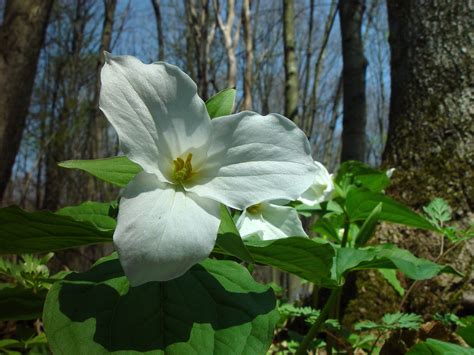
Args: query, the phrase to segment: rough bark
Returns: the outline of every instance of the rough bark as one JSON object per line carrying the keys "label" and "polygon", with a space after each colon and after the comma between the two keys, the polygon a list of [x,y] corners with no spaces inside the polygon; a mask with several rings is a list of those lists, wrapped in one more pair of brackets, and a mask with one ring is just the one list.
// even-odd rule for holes
{"label": "rough bark", "polygon": [[285,71],[285,116],[297,123],[298,123],[298,81],[297,66],[295,36],[295,26],[294,22],[295,18],[294,13],[294,0],[283,0],[283,28],[284,50],[284,57],[285,61],[284,65]]}
{"label": "rough bark", "polygon": [[367,62],[364,56],[362,33],[362,23],[365,4],[365,0],[340,0],[339,5],[340,21],[341,29],[343,61],[343,124],[341,161],[352,160],[357,160],[364,161],[365,157],[366,140],[365,136],[366,116],[365,78]]}
{"label": "rough bark", "polygon": [[[389,0],[388,5],[391,55],[391,71],[392,79],[389,132],[383,162],[384,168],[395,167],[391,186],[387,191],[391,196],[418,210],[437,196],[447,200],[453,208],[455,223],[461,227],[472,223],[474,185],[473,96],[472,92],[474,67],[471,30],[472,18],[468,8],[468,1],[409,1]],[[445,274],[419,284],[410,295],[402,310],[414,312],[430,317],[437,312],[446,313],[461,310],[467,313],[474,311],[473,268],[474,247],[472,240],[468,244],[451,252],[439,263],[450,264],[467,275],[463,278]],[[380,240],[395,243],[412,251],[415,255],[433,260],[439,255],[441,243],[439,235],[391,225],[383,225],[377,234]],[[351,306],[353,315],[362,307],[369,309],[373,304],[371,296],[363,291],[367,286],[363,285],[357,289],[361,297],[366,299],[365,304],[355,303]],[[392,301],[378,307],[377,312],[392,309]],[[371,280],[369,284],[382,284],[383,280]],[[412,281],[402,279],[407,288]]]}
{"label": "rough bark", "polygon": [[151,0],[155,15],[156,22],[157,28],[158,50],[158,59],[159,61],[163,61],[165,57],[164,41],[164,37],[162,25],[161,8],[160,4],[160,0]]}
{"label": "rough bark", "polygon": [[53,0],[8,0],[5,5],[3,22],[0,29],[0,80],[0,201],[1,201],[11,175],[12,170],[19,147],[28,112],[38,60],[51,10]]}
{"label": "rough bark", "polygon": [[253,105],[252,98],[252,91],[253,69],[254,54],[253,49],[253,39],[251,23],[250,16],[250,0],[243,0],[242,9],[242,15],[243,31],[245,47],[245,58],[244,81],[244,96],[242,106],[242,110],[251,110]]}

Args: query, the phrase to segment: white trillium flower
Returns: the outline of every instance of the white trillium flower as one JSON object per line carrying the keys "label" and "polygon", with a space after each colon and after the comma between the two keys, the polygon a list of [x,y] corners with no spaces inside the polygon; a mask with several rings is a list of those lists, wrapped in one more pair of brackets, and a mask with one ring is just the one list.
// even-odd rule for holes
{"label": "white trillium flower", "polygon": [[248,207],[241,215],[236,224],[243,239],[247,238],[254,235],[258,236],[261,240],[269,240],[285,238],[295,236],[307,237],[297,213],[293,207],[287,206],[282,206],[265,202]]}
{"label": "white trillium flower", "polygon": [[113,56],[107,54],[101,77],[100,107],[118,134],[121,150],[144,170],[131,181],[122,194],[114,240],[123,269],[133,287],[151,281],[166,281],[184,274],[190,267],[206,258],[214,247],[220,220],[219,216],[220,202],[238,210],[268,199],[295,199],[311,185],[317,167],[312,162],[310,145],[304,134],[293,122],[278,114],[262,116],[252,112],[243,112],[210,120],[205,104],[198,95],[195,83],[177,67],[161,62],[146,65],[132,56]]}
{"label": "white trillium flower", "polygon": [[298,199],[300,201],[307,205],[312,206],[327,201],[331,198],[334,191],[334,184],[332,174],[330,174],[324,166],[324,165],[316,161],[313,161],[317,168],[313,183]]}
{"label": "white trillium flower", "polygon": [[396,168],[391,168],[387,170],[386,171],[386,175],[389,179],[392,178],[394,171],[395,173]]}

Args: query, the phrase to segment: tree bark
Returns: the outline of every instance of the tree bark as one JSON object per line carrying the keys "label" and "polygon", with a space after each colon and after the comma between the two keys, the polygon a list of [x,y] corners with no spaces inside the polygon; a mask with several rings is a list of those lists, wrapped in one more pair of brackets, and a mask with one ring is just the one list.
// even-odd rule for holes
{"label": "tree bark", "polygon": [[162,25],[161,8],[160,4],[160,0],[151,0],[155,15],[156,23],[157,27],[158,49],[158,60],[160,61],[164,61],[165,56],[164,43],[164,37]]}
{"label": "tree bark", "polygon": [[1,201],[11,175],[12,169],[20,144],[23,131],[28,113],[38,60],[50,14],[53,0],[8,0],[5,6],[3,23],[0,29],[0,43],[2,43],[0,50],[0,176],[0,201]]}
{"label": "tree bark", "polygon": [[240,34],[240,18],[234,31],[235,7],[235,0],[227,0],[226,18],[225,23],[221,16],[219,2],[218,0],[214,0],[214,9],[217,23],[223,35],[224,45],[227,57],[227,83],[228,87],[234,88],[236,87],[237,69],[237,60],[235,52],[238,45]]}
{"label": "tree bark", "polygon": [[436,196],[444,198],[456,207],[457,214],[461,217],[473,209],[474,199],[474,148],[473,101],[472,90],[474,82],[474,67],[472,41],[469,34],[472,29],[472,20],[467,1],[445,2],[428,1],[424,2],[398,1],[388,1],[388,7],[390,34],[392,88],[387,145],[383,157],[384,165],[397,168],[399,173],[394,175],[392,193],[413,207],[420,207]]}
{"label": "tree bark", "polygon": [[365,0],[340,0],[339,5],[340,19],[342,42],[343,64],[343,124],[341,161],[352,160],[357,160],[364,161],[365,157],[366,139],[365,135],[366,117],[365,77],[367,62],[364,56],[363,41],[361,33],[363,16],[365,5]]}
{"label": "tree bark", "polygon": [[285,71],[285,116],[298,124],[298,82],[297,65],[295,45],[294,8],[294,0],[283,0],[283,21],[284,57],[285,61],[284,65]]}
{"label": "tree bark", "polygon": [[107,124],[104,116],[98,107],[100,91],[100,72],[105,62],[104,51],[110,51],[111,44],[115,10],[117,4],[117,0],[104,0],[104,19],[97,64],[96,69],[96,80],[92,108],[93,130],[93,137],[94,135],[92,154],[92,158],[101,158],[107,147],[104,141],[106,128]]}
{"label": "tree bark", "polygon": [[[472,42],[470,35],[472,20],[467,1],[430,1],[388,0],[391,59],[391,96],[388,140],[383,156],[383,167],[396,169],[392,177],[392,184],[386,191],[396,199],[418,210],[437,196],[447,200],[453,208],[455,223],[464,228],[472,222],[474,194],[474,127],[472,123],[473,107],[472,89],[474,79]],[[473,270],[474,246],[471,242],[447,255],[440,263],[453,265],[456,269],[466,274],[465,279],[446,274],[424,282],[411,293],[401,311],[415,312],[430,318],[437,312],[442,314],[456,312],[464,306],[467,313],[474,293],[472,282]],[[433,260],[440,254],[440,235],[391,225],[383,225],[377,235],[381,239],[409,249],[417,256]],[[378,319],[385,312],[392,312],[400,307],[400,298],[381,303],[380,292],[386,282],[379,279],[360,280],[359,296],[352,306],[352,317],[364,309],[372,313],[363,315],[365,319]],[[373,307],[375,299],[378,307]],[[401,280],[409,284],[410,280]]]}
{"label": "tree bark", "polygon": [[245,60],[244,83],[244,95],[242,107],[243,110],[251,110],[253,105],[252,98],[253,63],[254,59],[253,46],[253,39],[251,23],[250,16],[250,0],[243,0],[242,9],[242,15],[243,31],[245,47]]}

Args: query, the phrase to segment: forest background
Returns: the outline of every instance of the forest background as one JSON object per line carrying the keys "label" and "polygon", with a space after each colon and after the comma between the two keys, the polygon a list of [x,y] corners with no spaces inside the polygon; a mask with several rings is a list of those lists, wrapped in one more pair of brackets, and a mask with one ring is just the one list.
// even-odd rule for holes
{"label": "forest background", "polygon": [[[355,159],[383,169],[396,168],[389,193],[418,211],[436,197],[446,198],[453,210],[454,222],[464,227],[471,223],[474,202],[473,111],[473,70],[472,5],[469,1],[297,0],[270,1],[256,0],[130,1],[2,0],[0,6],[3,21],[0,30],[0,203],[4,206],[15,204],[30,210],[45,209],[53,210],[87,200],[111,201],[119,192],[81,173],[58,168],[57,163],[64,160],[99,158],[120,154],[116,136],[97,107],[103,51],[137,56],[145,62],[163,60],[179,66],[195,80],[201,97],[205,99],[228,87],[237,88],[236,112],[248,109],[264,114],[271,112],[283,113],[298,124],[311,140],[314,158],[334,172],[342,161]],[[471,242],[446,259],[468,275],[464,280],[454,280],[442,275],[411,294],[405,309],[423,314],[461,310],[471,313],[474,306],[472,271],[474,248]],[[353,285],[359,301],[378,306],[351,305],[359,318],[377,318],[386,311],[398,309],[397,295],[376,274],[369,274]],[[439,249],[439,240],[425,233],[382,225],[377,236],[408,248],[416,255],[434,259]],[[98,246],[57,253],[55,268],[87,269],[104,251]],[[291,292],[292,282],[284,274],[277,279]],[[384,287],[386,297],[379,299],[380,287]]]}

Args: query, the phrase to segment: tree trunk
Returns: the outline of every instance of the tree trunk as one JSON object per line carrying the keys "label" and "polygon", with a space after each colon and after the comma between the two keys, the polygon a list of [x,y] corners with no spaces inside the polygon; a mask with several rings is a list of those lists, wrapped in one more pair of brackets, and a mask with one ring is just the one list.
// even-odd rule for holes
{"label": "tree trunk", "polygon": [[[467,1],[410,1],[388,0],[391,57],[391,98],[388,141],[383,156],[384,168],[396,168],[388,194],[417,210],[437,196],[447,200],[453,208],[455,223],[462,227],[471,224],[474,196],[474,127],[472,123],[473,54],[470,36],[472,20]],[[473,241],[449,254],[440,263],[452,265],[466,275],[465,279],[446,274],[419,284],[411,293],[406,302],[400,308],[400,298],[380,303],[380,291],[385,281],[379,279],[361,280],[358,288],[359,300],[352,304],[352,318],[362,309],[378,314],[366,314],[366,319],[378,319],[384,312],[396,310],[415,312],[430,317],[437,312],[442,314],[455,312],[462,308],[467,312],[472,312],[474,292],[472,282],[474,247]],[[439,235],[391,225],[383,225],[378,234],[380,238],[411,250],[415,255],[433,260],[439,255],[441,247]],[[375,298],[378,307],[373,307]],[[409,284],[410,280],[401,280]]]}
{"label": "tree trunk", "polygon": [[243,0],[242,9],[242,15],[243,31],[245,47],[245,60],[244,83],[244,95],[242,107],[243,110],[251,110],[253,105],[252,98],[252,85],[254,53],[253,52],[253,39],[250,16],[250,0]]}
{"label": "tree trunk", "polygon": [[388,1],[389,16],[392,78],[392,97],[390,111],[388,141],[383,157],[385,166],[396,167],[400,172],[394,176],[394,185],[391,191],[411,206],[419,207],[436,196],[445,198],[454,206],[459,217],[466,216],[467,211],[472,211],[474,202],[474,151],[473,98],[472,93],[474,68],[472,41],[469,34],[472,29],[472,18],[468,8],[468,1],[444,2],[432,2]]}
{"label": "tree trunk", "polygon": [[110,51],[115,10],[117,4],[117,0],[104,0],[104,19],[100,45],[96,70],[96,79],[94,95],[92,107],[93,131],[94,140],[93,141],[92,158],[101,158],[107,148],[104,141],[107,124],[104,116],[98,108],[100,89],[100,72],[105,62],[104,51]]}
{"label": "tree trunk", "polygon": [[157,27],[158,49],[158,59],[159,61],[163,61],[165,57],[164,44],[164,37],[162,25],[161,9],[160,4],[160,0],[151,0],[155,15],[156,23]]}
{"label": "tree trunk", "polygon": [[51,10],[53,0],[8,0],[5,6],[3,23],[0,29],[0,43],[2,43],[0,50],[0,176],[0,201],[1,201],[11,175],[12,170],[19,147],[28,112],[38,60]]}
{"label": "tree trunk", "polygon": [[352,160],[357,160],[364,161],[365,157],[366,140],[365,137],[366,115],[365,78],[367,62],[364,56],[363,41],[361,33],[363,16],[365,4],[365,0],[340,0],[339,5],[342,42],[343,64],[343,124],[341,161]]}
{"label": "tree trunk", "polygon": [[227,86],[231,88],[236,88],[237,68],[237,60],[235,52],[238,45],[240,34],[240,18],[236,30],[233,30],[234,26],[235,12],[235,0],[227,0],[226,19],[225,24],[220,13],[220,8],[218,0],[214,0],[214,9],[217,23],[222,33],[224,45],[227,57]]}
{"label": "tree trunk", "polygon": [[[471,223],[474,204],[474,148],[473,101],[472,90],[474,83],[474,53],[472,47],[472,15],[467,1],[444,2],[430,1],[423,2],[389,1],[388,8],[390,35],[392,82],[388,140],[383,157],[383,166],[396,168],[389,193],[413,208],[418,209],[436,197],[442,197],[453,207],[454,217],[458,224],[466,226]],[[411,304],[429,311],[441,303],[445,312],[454,311],[459,304],[459,290],[464,289],[463,296],[466,301],[474,296],[474,287],[458,282],[448,290],[434,280],[424,285],[434,290],[428,294],[423,291],[415,292],[410,300]],[[439,238],[424,236],[421,244],[419,234],[410,233],[403,243],[425,257],[433,259],[439,252]],[[469,281],[474,253],[474,242],[443,261],[451,262],[460,270],[466,273]]]}
{"label": "tree trunk", "polygon": [[283,21],[284,57],[285,61],[284,65],[285,71],[285,116],[298,124],[298,82],[297,65],[295,45],[294,8],[294,0],[283,0]]}

